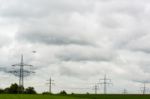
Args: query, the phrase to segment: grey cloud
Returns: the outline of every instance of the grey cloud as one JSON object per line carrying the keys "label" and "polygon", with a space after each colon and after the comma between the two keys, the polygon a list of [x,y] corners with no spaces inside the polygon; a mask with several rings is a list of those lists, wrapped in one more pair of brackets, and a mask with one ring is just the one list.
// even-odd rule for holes
{"label": "grey cloud", "polygon": [[150,80],[133,80],[133,82],[142,83],[140,84],[146,83],[150,83]]}
{"label": "grey cloud", "polygon": [[1,35],[0,36],[0,47],[9,46],[11,44],[12,40],[13,39],[7,36]]}
{"label": "grey cloud", "polygon": [[67,49],[65,49],[62,51],[61,51],[58,53],[56,55],[57,58],[63,61],[75,61],[80,62],[84,61],[82,62],[87,61],[111,61],[114,57],[116,54],[114,50],[113,54],[111,51],[113,50],[112,48],[110,52],[110,50],[107,50],[99,48],[82,47],[81,47],[76,46],[72,47],[71,47]]}
{"label": "grey cloud", "polygon": [[3,72],[9,73],[9,70],[8,69],[4,67],[0,67],[0,71]]}
{"label": "grey cloud", "polygon": [[84,54],[85,55],[82,54],[81,56],[81,53],[68,53],[64,54],[63,52],[63,55],[57,55],[57,58],[63,61],[75,61],[80,62],[84,61],[82,62],[87,61],[108,61],[111,59],[109,58],[108,58],[104,56],[105,57],[95,56],[88,56]]}
{"label": "grey cloud", "polygon": [[[144,59],[140,59],[138,62],[139,68],[145,73],[149,73],[150,71],[150,64],[148,56],[149,58],[149,56],[146,52],[147,56],[146,54]],[[146,57],[147,57],[147,58],[146,59]]]}
{"label": "grey cloud", "polygon": [[[99,73],[101,73],[103,72],[98,70],[101,68],[97,65],[85,63],[80,62],[80,63],[72,61],[73,62],[69,61],[71,62],[62,62],[58,69],[60,75],[63,76],[71,78],[71,77],[74,78],[82,80],[84,79],[88,80],[86,79],[92,78],[92,76],[93,76],[97,77]],[[96,70],[94,69],[97,68]]]}
{"label": "grey cloud", "polygon": [[[80,25],[80,21],[79,19],[75,17],[71,14],[67,20],[67,16],[65,16],[61,18],[58,16],[54,18],[54,17],[51,19],[41,19],[31,22],[33,21],[26,22],[21,25],[16,35],[16,39],[17,39],[20,41],[25,41],[33,43],[43,43],[47,44],[62,45],[68,45],[72,44],[83,45],[90,45],[94,46],[96,45],[94,41],[95,41],[92,31],[91,33],[88,32],[89,28],[87,28],[89,24],[87,24],[87,26],[82,23]],[[84,18],[77,13],[76,15],[80,18]],[[75,21],[72,20],[77,20],[77,24]],[[55,19],[53,21],[53,18]],[[85,30],[82,29],[86,28],[85,29]],[[88,19],[84,20],[85,21]],[[57,19],[58,17],[58,21]],[[88,33],[90,34],[87,34]],[[85,35],[86,34],[88,35]]]}
{"label": "grey cloud", "polygon": [[73,44],[82,45],[92,45],[92,43],[90,44],[90,41],[88,41],[84,40],[79,37],[80,38],[69,36],[69,37],[66,35],[60,35],[53,33],[39,33],[35,32],[37,33],[26,33],[22,34],[19,36],[18,37],[18,38],[22,38],[18,40],[23,40],[30,41],[32,43],[42,43],[46,44],[59,45],[68,45]]}
{"label": "grey cloud", "polygon": [[76,71],[75,71],[70,68],[63,66],[62,65],[59,69],[60,75],[68,76],[72,76],[73,77],[74,76],[79,77],[81,75]]}
{"label": "grey cloud", "polygon": [[[90,8],[92,8],[92,3],[94,2],[84,0],[80,1],[80,3],[79,4],[79,0],[73,1],[75,0],[69,0],[71,1],[65,0],[60,0],[56,1],[50,0],[43,0],[41,3],[41,0],[28,0],[24,1],[16,0],[14,1],[10,1],[9,4],[7,2],[3,1],[1,1],[1,5],[0,12],[1,10],[0,16],[4,17],[13,18],[25,19],[30,18],[38,18],[47,16],[54,13],[66,13],[79,12],[84,13],[86,11],[90,12]],[[17,3],[14,3],[15,2]]]}
{"label": "grey cloud", "polygon": [[129,43],[128,42],[127,48],[134,51],[140,51],[146,53],[150,53],[150,49],[149,44],[150,46],[149,42],[146,41],[149,41],[150,37],[150,35],[148,33],[144,35],[137,39],[133,40]]}

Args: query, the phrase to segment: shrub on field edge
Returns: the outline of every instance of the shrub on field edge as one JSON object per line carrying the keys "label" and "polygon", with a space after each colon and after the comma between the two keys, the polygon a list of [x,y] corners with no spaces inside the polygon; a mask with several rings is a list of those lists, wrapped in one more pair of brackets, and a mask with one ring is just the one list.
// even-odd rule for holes
{"label": "shrub on field edge", "polygon": [[41,94],[46,95],[53,95],[53,93],[48,92],[44,92]]}
{"label": "shrub on field edge", "polygon": [[27,94],[36,94],[36,92],[33,87],[29,87],[27,88],[26,88],[24,93]]}
{"label": "shrub on field edge", "polygon": [[64,90],[63,90],[58,94],[63,95],[67,95],[67,92]]}

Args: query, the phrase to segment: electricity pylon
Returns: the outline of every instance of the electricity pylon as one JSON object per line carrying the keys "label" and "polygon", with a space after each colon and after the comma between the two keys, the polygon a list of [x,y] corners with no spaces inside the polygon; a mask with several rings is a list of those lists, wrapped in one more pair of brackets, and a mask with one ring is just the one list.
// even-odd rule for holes
{"label": "electricity pylon", "polygon": [[122,95],[123,94],[127,94],[128,93],[126,89],[123,89]]}
{"label": "electricity pylon", "polygon": [[97,94],[97,92],[99,88],[100,87],[96,84],[95,84],[93,89],[94,89],[95,94]]}
{"label": "electricity pylon", "polygon": [[141,90],[143,95],[146,94],[147,89],[146,86],[146,82],[143,82],[143,87],[141,87]]}
{"label": "electricity pylon", "polygon": [[19,66],[19,68],[20,66],[19,71],[15,70],[10,72],[19,74],[19,83],[20,91],[19,89],[20,92],[18,93],[22,93],[24,89],[24,73],[30,74],[31,73],[35,73],[31,71],[26,71],[25,72],[24,67],[27,66],[31,67],[32,65],[25,64],[23,58],[23,53],[21,56],[21,62],[19,64],[15,64],[11,66]]}
{"label": "electricity pylon", "polygon": [[51,79],[51,76],[49,80],[48,79],[49,83],[46,84],[49,84],[49,92],[51,95],[52,91],[52,86],[54,83],[53,84],[54,80]]}
{"label": "electricity pylon", "polygon": [[103,85],[104,90],[103,88],[104,91],[104,94],[107,94],[107,85],[113,84],[111,83],[111,79],[108,79],[106,75],[105,74],[103,79],[100,79],[100,83],[99,84]]}

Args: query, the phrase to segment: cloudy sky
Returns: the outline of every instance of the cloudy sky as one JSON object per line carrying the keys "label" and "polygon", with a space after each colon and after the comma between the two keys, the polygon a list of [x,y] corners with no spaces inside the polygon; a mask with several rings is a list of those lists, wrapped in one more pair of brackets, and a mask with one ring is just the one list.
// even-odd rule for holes
{"label": "cloudy sky", "polygon": [[[18,78],[14,75],[7,72],[12,70],[12,64],[20,63],[20,55],[24,53],[24,62],[28,64],[33,64],[35,73],[25,78],[25,86],[34,86],[37,91],[40,92],[47,91],[48,89],[47,81],[50,76],[55,80],[55,84],[53,88],[54,93],[64,89],[68,92],[93,92],[92,88],[96,82],[98,82],[105,74],[112,79],[113,85],[109,85],[109,92],[121,92],[125,87],[129,92],[138,93],[143,84],[139,83],[145,81],[150,82],[150,37],[150,0],[0,0],[0,87],[4,88],[8,86],[12,83],[18,82]],[[102,92],[102,86],[100,86],[99,92]],[[31,53],[34,49],[36,53]],[[150,87],[148,83],[146,87]]]}

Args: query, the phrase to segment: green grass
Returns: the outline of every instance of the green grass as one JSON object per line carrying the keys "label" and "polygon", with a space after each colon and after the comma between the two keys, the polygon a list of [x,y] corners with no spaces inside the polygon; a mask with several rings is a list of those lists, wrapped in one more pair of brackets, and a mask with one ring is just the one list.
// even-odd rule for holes
{"label": "green grass", "polygon": [[12,94],[0,94],[0,99],[150,99],[150,95],[69,95],[65,96],[55,95],[26,95]]}
{"label": "green grass", "polygon": [[[0,99],[84,99],[82,97],[81,98],[80,97],[71,97],[71,96],[56,96],[56,95],[18,95],[18,94],[2,94],[0,95]],[[84,98],[85,99],[85,98]]]}
{"label": "green grass", "polygon": [[76,97],[81,97],[79,98],[83,97],[81,98],[95,99],[150,99],[150,95],[76,95]]}

